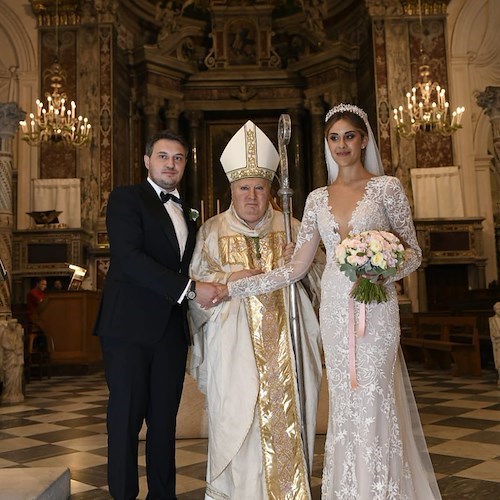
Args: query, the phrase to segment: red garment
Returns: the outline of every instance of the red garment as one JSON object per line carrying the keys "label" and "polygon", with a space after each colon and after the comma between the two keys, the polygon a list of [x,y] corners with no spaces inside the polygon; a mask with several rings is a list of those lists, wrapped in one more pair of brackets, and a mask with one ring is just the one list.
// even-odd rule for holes
{"label": "red garment", "polygon": [[33,321],[33,314],[37,311],[38,305],[42,302],[45,297],[45,292],[36,287],[31,289],[27,296],[27,313],[29,321]]}

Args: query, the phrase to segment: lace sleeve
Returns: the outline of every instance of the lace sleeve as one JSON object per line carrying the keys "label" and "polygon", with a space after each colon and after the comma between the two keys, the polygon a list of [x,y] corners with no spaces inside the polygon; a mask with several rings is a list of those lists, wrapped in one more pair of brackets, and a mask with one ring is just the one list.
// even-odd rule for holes
{"label": "lace sleeve", "polygon": [[390,222],[392,232],[399,237],[406,249],[405,255],[405,259],[399,267],[395,276],[388,279],[387,282],[390,283],[401,279],[417,269],[420,265],[422,258],[422,253],[418,243],[412,217],[410,206],[402,185],[397,178],[391,177],[386,186],[384,196],[384,204],[385,210]]}
{"label": "lace sleeve", "polygon": [[305,206],[304,213],[300,229],[298,235],[294,253],[290,263],[264,274],[227,283],[230,297],[244,297],[266,293],[282,288],[300,280],[306,275],[314,259],[319,244],[320,238],[319,232],[317,226],[317,218],[316,202],[313,196],[309,195]]}

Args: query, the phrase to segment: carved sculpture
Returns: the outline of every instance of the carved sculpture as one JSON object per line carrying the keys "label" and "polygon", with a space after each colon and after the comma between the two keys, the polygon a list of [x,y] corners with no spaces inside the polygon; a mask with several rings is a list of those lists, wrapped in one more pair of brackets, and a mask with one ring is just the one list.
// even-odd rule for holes
{"label": "carved sculpture", "polygon": [[24,333],[22,327],[15,318],[0,322],[0,344],[2,349],[3,363],[3,383],[2,402],[7,403],[18,403],[23,401],[24,397],[22,389],[24,358],[24,345],[23,341]]}
{"label": "carved sculpture", "polygon": [[496,315],[490,318],[489,319],[490,335],[492,343],[493,349],[495,367],[497,370],[499,375],[499,379],[497,383],[500,388],[500,302],[496,302],[493,308]]}

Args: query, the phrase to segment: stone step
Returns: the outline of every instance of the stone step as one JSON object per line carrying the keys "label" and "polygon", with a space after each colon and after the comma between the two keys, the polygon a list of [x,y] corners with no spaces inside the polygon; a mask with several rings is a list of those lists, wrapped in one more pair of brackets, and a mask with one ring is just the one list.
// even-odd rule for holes
{"label": "stone step", "polygon": [[70,472],[68,468],[62,467],[35,467],[33,468],[6,468],[0,469],[0,500],[67,500],[70,496]]}

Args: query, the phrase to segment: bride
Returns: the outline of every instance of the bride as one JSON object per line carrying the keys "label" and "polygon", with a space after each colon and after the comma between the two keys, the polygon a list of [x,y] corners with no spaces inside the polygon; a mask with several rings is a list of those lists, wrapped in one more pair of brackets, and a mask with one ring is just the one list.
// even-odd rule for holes
{"label": "bride", "polygon": [[[416,270],[421,263],[421,251],[418,245],[408,201],[400,181],[394,177],[384,175],[380,157],[366,113],[358,107],[350,104],[341,104],[328,111],[325,122],[325,149],[330,185],[315,190],[308,196],[293,258],[289,264],[273,271],[228,283],[227,292],[232,299],[267,293],[301,279],[308,271],[319,243],[323,241],[327,255],[327,263],[322,279],[320,321],[329,391],[329,416],[322,484],[322,499],[327,500],[428,500],[441,498],[427,450],[399,342],[400,332],[398,301],[394,282]],[[341,270],[335,259],[335,248],[347,235],[370,230],[382,230],[394,233],[406,246],[404,262],[398,267],[397,274],[383,282],[388,298],[387,302],[360,304],[349,297],[353,284]]]}

